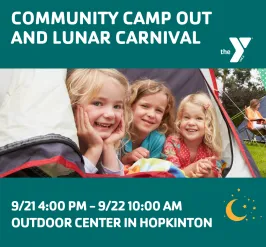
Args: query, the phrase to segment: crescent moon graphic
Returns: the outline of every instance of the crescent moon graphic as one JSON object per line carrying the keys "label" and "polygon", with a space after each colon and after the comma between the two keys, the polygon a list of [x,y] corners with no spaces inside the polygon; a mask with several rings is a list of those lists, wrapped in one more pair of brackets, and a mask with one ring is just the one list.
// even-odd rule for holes
{"label": "crescent moon graphic", "polygon": [[232,206],[234,202],[238,200],[239,199],[234,199],[232,200],[227,204],[226,209],[226,213],[229,219],[231,219],[233,221],[241,221],[245,219],[246,217],[246,215],[241,217],[236,216],[232,211]]}

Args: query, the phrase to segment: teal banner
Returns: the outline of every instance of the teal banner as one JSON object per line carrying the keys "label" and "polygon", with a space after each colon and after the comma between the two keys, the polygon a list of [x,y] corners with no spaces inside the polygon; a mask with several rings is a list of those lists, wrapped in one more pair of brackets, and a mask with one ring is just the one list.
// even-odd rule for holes
{"label": "teal banner", "polygon": [[180,245],[193,246],[201,243],[205,246],[221,246],[237,244],[241,246],[256,246],[262,242],[261,237],[266,226],[265,217],[266,200],[264,191],[266,180],[262,179],[141,179],[24,179],[17,180],[11,179],[1,179],[0,184],[0,237],[2,246],[76,246],[91,245],[104,246],[108,245],[123,246],[147,246]]}
{"label": "teal banner", "polygon": [[187,68],[204,67],[208,68],[223,67],[229,68],[244,67],[251,67],[256,68],[265,66],[265,58],[266,54],[263,16],[265,11],[265,4],[260,1],[254,1],[248,4],[243,4],[243,1],[233,1],[225,0],[215,3],[210,0],[199,1],[195,0],[185,1],[149,1],[126,1],[120,0],[108,1],[104,0],[88,2],[84,0],[68,1],[35,1],[31,0],[19,1],[15,0],[1,5],[0,16],[1,30],[0,48],[1,56],[0,67],[5,68],[39,67],[43,68],[82,67],[149,68]]}

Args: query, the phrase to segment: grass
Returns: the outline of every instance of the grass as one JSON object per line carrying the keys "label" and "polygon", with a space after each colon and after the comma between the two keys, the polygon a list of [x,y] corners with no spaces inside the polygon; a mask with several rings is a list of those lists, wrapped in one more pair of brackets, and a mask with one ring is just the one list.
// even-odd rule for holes
{"label": "grass", "polygon": [[257,165],[262,177],[265,177],[266,179],[266,145],[264,144],[246,144],[246,145],[254,160]]}

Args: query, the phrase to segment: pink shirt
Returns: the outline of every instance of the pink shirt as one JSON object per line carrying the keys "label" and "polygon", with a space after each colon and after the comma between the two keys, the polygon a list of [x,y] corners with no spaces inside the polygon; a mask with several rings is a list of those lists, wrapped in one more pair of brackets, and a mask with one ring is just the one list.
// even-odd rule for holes
{"label": "pink shirt", "polygon": [[[164,153],[167,157],[166,159],[174,164],[181,169],[183,169],[189,165],[201,159],[203,159],[214,156],[216,155],[203,143],[199,146],[196,155],[195,160],[192,162],[190,160],[190,152],[184,141],[176,136],[171,136],[171,135],[167,137],[164,147]],[[217,160],[218,161],[213,161],[213,169],[212,169],[215,176],[216,177],[221,177],[221,165],[219,161]]]}

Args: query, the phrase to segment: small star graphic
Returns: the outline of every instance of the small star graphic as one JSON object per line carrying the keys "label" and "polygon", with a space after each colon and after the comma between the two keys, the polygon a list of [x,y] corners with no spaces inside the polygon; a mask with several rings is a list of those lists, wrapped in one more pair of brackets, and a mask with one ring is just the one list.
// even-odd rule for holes
{"label": "small star graphic", "polygon": [[237,191],[240,192],[240,188],[238,188]]}
{"label": "small star graphic", "polygon": [[255,218],[256,217],[252,217],[254,221]]}
{"label": "small star graphic", "polygon": [[252,201],[255,202],[255,200]]}
{"label": "small star graphic", "polygon": [[248,198],[248,201],[250,201],[250,198]]}
{"label": "small star graphic", "polygon": [[232,194],[231,196],[233,197],[235,195]]}
{"label": "small star graphic", "polygon": [[246,220],[247,221],[248,221],[247,217]]}
{"label": "small star graphic", "polygon": [[243,205],[243,208],[247,208],[247,206],[245,205]]}
{"label": "small star graphic", "polygon": [[256,210],[256,207],[253,207],[253,210]]}

